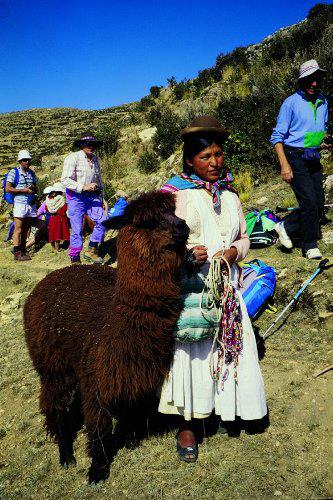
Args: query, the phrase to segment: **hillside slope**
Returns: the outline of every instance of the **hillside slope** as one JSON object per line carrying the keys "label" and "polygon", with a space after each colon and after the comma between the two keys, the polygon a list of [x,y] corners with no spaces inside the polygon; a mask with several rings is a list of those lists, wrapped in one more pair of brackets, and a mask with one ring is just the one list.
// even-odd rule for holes
{"label": "hillside slope", "polygon": [[[178,82],[171,76],[166,87],[151,87],[149,95],[142,98],[140,102],[96,111],[89,111],[74,109],[37,109],[12,113],[0,114],[0,174],[15,162],[18,149],[27,148],[33,153],[35,169],[47,182],[59,178],[64,154],[71,150],[73,140],[88,129],[106,141],[107,148],[100,152],[109,195],[124,184],[130,193],[136,191],[139,184],[152,186],[180,166],[180,128],[186,125],[196,114],[209,112],[218,116],[232,134],[226,146],[228,159],[235,172],[247,171],[254,177],[261,177],[274,169],[275,162],[269,138],[279,107],[286,96],[295,90],[299,64],[306,59],[317,58],[322,67],[333,68],[333,5],[319,4],[311,9],[306,19],[300,23],[284,28],[269,36],[262,43],[246,47],[239,47],[230,53],[218,55],[214,66],[200,71],[195,79]],[[323,90],[328,94],[332,93],[333,77],[329,71]]]}
{"label": "hillside slope", "polygon": [[[24,340],[22,324],[22,306],[27,295],[41,278],[53,270],[68,264],[67,253],[53,254],[48,245],[34,255],[31,262],[18,264],[13,261],[7,244],[0,243],[0,273],[2,282],[0,299],[0,499],[5,500],[33,499],[178,498],[272,498],[276,496],[287,498],[333,498],[333,486],[331,473],[333,417],[331,400],[333,395],[332,371],[313,379],[313,372],[333,363],[332,339],[333,335],[333,269],[326,271],[316,279],[303,295],[295,311],[290,314],[281,328],[265,343],[266,351],[261,363],[266,389],[271,425],[263,435],[242,435],[237,439],[215,434],[205,438],[196,464],[180,463],[176,455],[174,431],[147,439],[136,450],[124,449],[119,452],[112,467],[110,479],[97,487],[87,486],[86,475],[89,464],[85,451],[85,435],[80,432],[75,448],[78,466],[67,471],[59,467],[57,447],[45,436],[38,408],[39,382],[30,362]],[[248,258],[260,258],[277,269],[278,278],[275,305],[280,312],[301,285],[313,272],[318,264],[302,258],[299,249],[294,249],[292,255],[284,253],[277,245],[268,249],[251,251]],[[255,189],[255,199],[266,197],[268,205],[274,205],[281,194],[285,197],[288,189],[278,178]],[[275,317],[266,313],[255,323],[262,333]],[[332,250],[322,242],[321,248],[325,255],[332,258]],[[324,228],[324,236],[333,231],[333,224]]]}

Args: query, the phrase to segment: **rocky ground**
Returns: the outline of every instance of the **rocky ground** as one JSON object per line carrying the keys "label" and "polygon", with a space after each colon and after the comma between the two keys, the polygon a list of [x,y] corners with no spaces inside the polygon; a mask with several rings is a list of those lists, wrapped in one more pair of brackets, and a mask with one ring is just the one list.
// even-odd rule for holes
{"label": "rocky ground", "polygon": [[[296,309],[288,317],[284,325],[266,341],[266,353],[261,361],[270,412],[270,426],[264,434],[251,436],[242,433],[238,439],[219,434],[204,438],[197,464],[179,463],[175,451],[175,435],[171,431],[161,436],[152,436],[134,450],[123,449],[116,456],[108,482],[97,486],[87,486],[86,475],[89,464],[85,451],[85,435],[81,432],[76,443],[77,466],[66,471],[60,468],[56,446],[46,438],[38,408],[39,383],[28,356],[24,340],[22,324],[22,306],[27,295],[41,278],[54,269],[67,265],[67,254],[53,254],[48,245],[35,254],[31,262],[23,263],[14,262],[8,244],[0,243],[0,273],[1,279],[0,302],[0,499],[45,499],[164,498],[271,498],[280,496],[287,498],[331,498],[333,494],[331,467],[333,450],[331,437],[333,428],[332,385],[333,370],[314,379],[314,373],[333,363],[332,335],[333,331],[333,268],[326,271],[316,279],[303,295]],[[301,285],[314,271],[318,263],[305,260],[297,248],[287,255],[276,245],[266,250],[251,250],[249,259],[257,257],[276,268],[278,278],[275,305],[280,312]],[[258,205],[274,207],[283,199],[287,204],[289,189],[277,180],[272,183],[257,187],[251,199]],[[324,239],[319,246],[326,257],[333,259],[332,250],[328,236],[333,231],[333,224],[324,227]],[[255,323],[262,333],[276,316],[266,313]],[[0,234],[2,242],[5,233],[3,228]],[[333,218],[333,210],[327,214]]]}

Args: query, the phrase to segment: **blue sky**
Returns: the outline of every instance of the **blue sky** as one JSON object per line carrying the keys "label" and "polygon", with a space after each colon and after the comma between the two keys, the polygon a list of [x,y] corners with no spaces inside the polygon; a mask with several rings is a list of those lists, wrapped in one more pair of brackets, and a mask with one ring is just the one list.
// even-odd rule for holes
{"label": "blue sky", "polygon": [[175,76],[177,80],[194,77],[199,70],[214,65],[217,54],[230,51],[237,46],[260,42],[263,38],[280,28],[303,20],[315,2],[307,0],[257,0],[253,2],[246,0],[233,1],[201,0],[184,1],[112,0],[0,0],[0,51],[1,63],[0,86],[0,112],[4,112],[41,107],[75,107],[83,109],[99,109],[137,100],[148,94],[151,85],[165,85],[168,77]]}

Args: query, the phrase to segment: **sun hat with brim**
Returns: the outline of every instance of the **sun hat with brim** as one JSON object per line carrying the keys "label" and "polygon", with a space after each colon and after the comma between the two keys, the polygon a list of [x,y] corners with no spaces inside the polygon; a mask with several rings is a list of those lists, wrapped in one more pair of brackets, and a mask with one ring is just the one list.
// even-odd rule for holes
{"label": "sun hat with brim", "polygon": [[103,144],[103,142],[96,139],[96,137],[92,135],[88,134],[84,134],[81,138],[74,141],[73,146],[75,148],[80,148],[83,144],[87,142],[94,143],[95,147],[97,148],[102,146]]}
{"label": "sun hat with brim", "polygon": [[327,73],[327,70],[320,68],[318,62],[315,60],[311,60],[304,62],[300,67],[299,72],[299,76],[298,80],[308,77],[315,73],[320,73],[323,75]]}
{"label": "sun hat with brim", "polygon": [[29,151],[27,150],[20,150],[18,154],[18,161],[20,161],[26,159],[32,159],[32,158]]}
{"label": "sun hat with brim", "polygon": [[49,194],[53,191],[52,186],[48,186],[43,190],[43,194]]}
{"label": "sun hat with brim", "polygon": [[52,187],[51,185],[51,190],[54,192],[63,192],[63,193],[65,192],[65,188],[61,182],[56,182]]}
{"label": "sun hat with brim", "polygon": [[181,137],[183,141],[188,137],[199,133],[210,134],[221,138],[225,141],[230,133],[227,130],[221,127],[220,123],[217,118],[209,115],[201,115],[194,118],[187,128],[181,129]]}

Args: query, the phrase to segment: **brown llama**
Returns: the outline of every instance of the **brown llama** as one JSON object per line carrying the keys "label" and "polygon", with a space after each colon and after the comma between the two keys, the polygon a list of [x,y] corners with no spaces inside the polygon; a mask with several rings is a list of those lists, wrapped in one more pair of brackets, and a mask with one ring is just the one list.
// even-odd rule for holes
{"label": "brown llama", "polygon": [[[122,426],[127,429],[147,405],[147,398],[157,390],[169,369],[173,354],[173,330],[181,309],[180,296],[180,271],[189,232],[187,225],[175,215],[175,202],[172,194],[151,191],[128,204],[123,217],[116,217],[104,223],[110,228],[120,228],[117,245],[118,263],[117,270],[104,266],[77,265],[53,271],[39,283],[28,297],[24,309],[24,320],[26,339],[31,359],[41,381],[40,409],[45,418],[45,429],[58,445],[61,465],[66,467],[75,462],[72,445],[84,421],[87,434],[87,450],[92,460],[88,475],[89,483],[107,479],[112,460],[121,445]],[[114,432],[112,422],[117,417],[117,425]]]}

